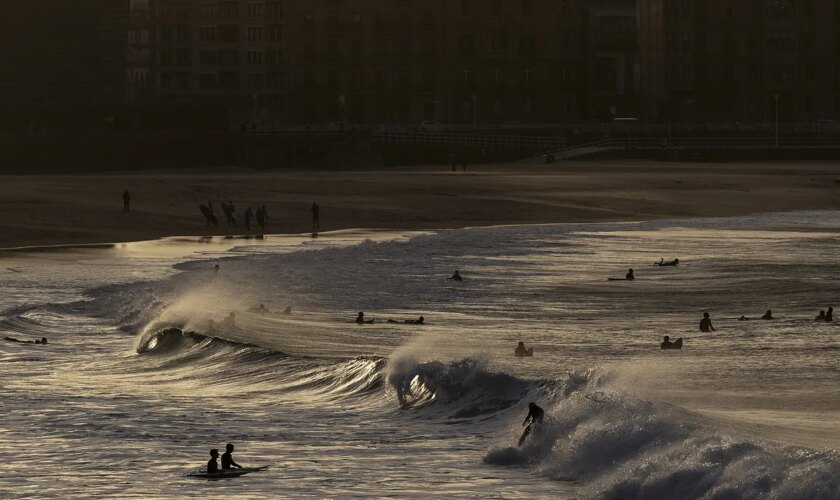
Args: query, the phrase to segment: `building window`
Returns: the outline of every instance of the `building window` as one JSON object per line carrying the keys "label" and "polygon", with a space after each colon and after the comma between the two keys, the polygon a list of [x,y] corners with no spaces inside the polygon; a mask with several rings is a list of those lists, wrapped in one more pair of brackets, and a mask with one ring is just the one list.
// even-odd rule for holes
{"label": "building window", "polygon": [[248,17],[254,18],[263,16],[263,4],[253,3],[247,5],[247,11]]}
{"label": "building window", "polygon": [[254,42],[262,41],[263,37],[263,28],[257,27],[246,27],[246,37],[247,41]]}
{"label": "building window", "polygon": [[219,38],[221,42],[230,43],[235,43],[239,41],[239,27],[236,25],[223,25],[219,27]]}
{"label": "building window", "polygon": [[202,50],[199,54],[199,60],[200,64],[205,65],[215,65],[217,62],[217,50]]}
{"label": "building window", "polygon": [[199,88],[205,90],[218,88],[218,75],[214,73],[212,74],[203,74],[199,76]]}
{"label": "building window", "polygon": [[219,9],[221,17],[225,19],[237,19],[239,16],[239,3],[236,1],[227,1],[219,3]]}
{"label": "building window", "polygon": [[283,2],[275,1],[271,1],[266,3],[266,16],[271,19],[282,19],[284,14],[284,7]]}
{"label": "building window", "polygon": [[214,42],[218,40],[219,36],[219,30],[218,26],[204,26],[199,28],[199,40],[202,42]]}
{"label": "building window", "polygon": [[266,51],[266,56],[265,60],[266,64],[271,65],[280,65],[284,63],[284,54],[283,50],[275,49],[271,49]]}
{"label": "building window", "polygon": [[273,25],[265,28],[265,41],[277,42],[282,41],[283,37],[283,25]]}
{"label": "building window", "polygon": [[204,3],[199,5],[199,16],[203,18],[214,18],[218,17],[219,13],[219,8],[218,4]]}
{"label": "building window", "polygon": [[218,51],[218,64],[225,66],[238,66],[240,58],[239,55],[239,51],[234,49],[224,49]]}
{"label": "building window", "polygon": [[247,64],[252,65],[262,65],[262,59],[263,53],[259,51],[247,51],[246,58]]}

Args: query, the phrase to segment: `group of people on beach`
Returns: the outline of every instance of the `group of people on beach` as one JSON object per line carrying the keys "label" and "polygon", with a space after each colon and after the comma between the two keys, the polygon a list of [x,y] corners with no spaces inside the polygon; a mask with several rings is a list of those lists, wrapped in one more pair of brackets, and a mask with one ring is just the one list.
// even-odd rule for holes
{"label": "group of people on beach", "polygon": [[[250,232],[252,223],[255,221],[262,231],[265,229],[266,222],[268,218],[268,214],[265,204],[257,207],[256,212],[250,205],[245,211],[242,219],[244,223],[246,230]],[[235,215],[236,209],[232,200],[226,203],[221,201],[221,208],[225,217],[227,226],[229,227],[237,225],[237,220]],[[212,201],[206,205],[200,203],[199,208],[206,221],[207,225],[218,226],[218,221]]]}

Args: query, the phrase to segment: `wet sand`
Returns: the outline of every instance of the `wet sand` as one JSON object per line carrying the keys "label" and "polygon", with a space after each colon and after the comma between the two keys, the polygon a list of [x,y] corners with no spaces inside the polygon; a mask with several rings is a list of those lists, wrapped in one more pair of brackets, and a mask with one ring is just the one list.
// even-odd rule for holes
{"label": "wet sand", "polygon": [[[825,162],[791,163],[672,163],[641,161],[609,162],[569,162],[548,166],[522,165],[470,166],[467,173],[453,173],[446,167],[340,172],[296,170],[273,171],[217,170],[158,173],[145,172],[99,175],[46,176],[4,176],[0,185],[0,248],[47,245],[134,241],[176,235],[233,235],[246,233],[241,221],[244,210],[265,203],[270,217],[265,233],[301,233],[311,231],[310,205],[316,200],[321,207],[321,230],[352,228],[421,229],[510,224],[644,220],[809,210],[840,210],[840,164]],[[220,201],[234,201],[240,225],[207,227],[197,205],[213,201],[217,215],[223,219]],[[121,194],[126,187],[132,193],[132,212],[123,213]]]}

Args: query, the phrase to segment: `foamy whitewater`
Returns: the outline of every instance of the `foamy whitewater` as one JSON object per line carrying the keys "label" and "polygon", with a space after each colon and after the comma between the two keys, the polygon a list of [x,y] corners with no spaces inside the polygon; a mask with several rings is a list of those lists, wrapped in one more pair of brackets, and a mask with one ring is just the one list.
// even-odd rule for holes
{"label": "foamy whitewater", "polygon": [[[387,496],[403,498],[790,499],[839,499],[840,493],[840,325],[813,321],[819,310],[840,305],[840,212],[809,212],[723,219],[486,228],[414,233],[349,231],[319,237],[273,236],[262,239],[171,239],[98,248],[4,254],[0,259],[0,335],[24,339],[49,337],[49,346],[0,342],[0,438],[3,444],[0,498],[101,497],[168,498],[366,498]],[[235,442],[238,463],[272,468],[232,480],[204,481],[184,477],[207,462],[209,448],[221,448]],[[515,447],[530,400],[546,409],[546,424],[520,448]],[[682,351],[660,351],[662,335],[685,338]],[[520,339],[536,350],[533,358],[515,358],[512,351]],[[707,310],[719,331],[700,334],[696,325]],[[772,308],[776,321],[736,321],[742,315],[755,318]],[[633,267],[636,282],[607,282]],[[682,260],[676,269],[652,266],[660,258]],[[423,316],[427,325],[386,324]],[[354,325],[358,310],[378,323]],[[235,327],[219,324],[233,310]],[[458,268],[465,282],[445,279]],[[272,314],[247,312],[262,303]],[[289,305],[293,315],[278,314]]]}

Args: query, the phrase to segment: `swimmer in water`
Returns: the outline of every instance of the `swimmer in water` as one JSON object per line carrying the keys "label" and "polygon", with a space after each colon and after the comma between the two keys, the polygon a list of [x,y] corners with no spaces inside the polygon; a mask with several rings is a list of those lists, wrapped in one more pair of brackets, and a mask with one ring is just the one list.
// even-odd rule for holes
{"label": "swimmer in water", "polygon": [[712,332],[716,331],[712,324],[709,313],[705,312],[701,321],[700,320],[699,328],[701,332]]}

